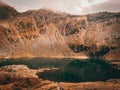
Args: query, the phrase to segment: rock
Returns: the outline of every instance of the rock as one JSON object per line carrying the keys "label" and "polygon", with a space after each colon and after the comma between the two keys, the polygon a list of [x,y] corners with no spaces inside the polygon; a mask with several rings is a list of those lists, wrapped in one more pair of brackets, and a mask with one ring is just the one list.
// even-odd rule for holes
{"label": "rock", "polygon": [[118,83],[119,84],[120,83],[120,79],[109,79],[111,80],[107,80],[107,82]]}
{"label": "rock", "polygon": [[[119,49],[120,42],[119,44],[120,33],[119,31],[120,25],[120,13],[114,13],[104,12],[93,14],[78,16],[80,15],[72,15],[64,13],[57,13],[50,10],[43,9],[37,10],[30,10],[26,12],[22,13],[17,12],[15,9],[5,4],[0,4],[0,10],[1,10],[3,14],[0,14],[1,15],[6,17],[1,17],[0,28],[0,58],[11,58],[32,57],[44,57],[65,58],[78,58],[87,57],[85,58],[92,57],[102,57],[113,50],[112,48],[113,46],[116,50]],[[106,47],[107,50],[103,50],[102,47]],[[116,54],[114,54],[113,59],[115,58]],[[80,53],[82,52],[83,54]]]}
{"label": "rock", "polygon": [[35,75],[36,71],[37,70],[32,70],[27,67],[28,66],[22,65],[12,65],[8,66],[5,66],[0,68],[0,73],[1,71],[0,76],[0,83],[6,83],[10,82],[14,80],[16,81],[17,79],[28,78],[38,78],[36,74]]}
{"label": "rock", "polygon": [[38,84],[40,81],[38,78],[38,76],[36,74],[37,70],[32,70],[27,67],[28,66],[22,65],[8,65],[10,66],[5,66],[0,68],[0,73],[1,71],[0,76],[0,89],[3,90],[3,89],[6,90],[12,90],[17,89],[17,88],[21,90],[21,89],[24,90],[24,89],[27,90],[24,88],[29,88],[34,86]]}
{"label": "rock", "polygon": [[105,59],[111,61],[115,61],[113,60],[117,61],[116,60],[119,61],[120,61],[120,57],[119,52],[120,52],[120,48],[119,48],[115,50],[112,50],[103,57]]}

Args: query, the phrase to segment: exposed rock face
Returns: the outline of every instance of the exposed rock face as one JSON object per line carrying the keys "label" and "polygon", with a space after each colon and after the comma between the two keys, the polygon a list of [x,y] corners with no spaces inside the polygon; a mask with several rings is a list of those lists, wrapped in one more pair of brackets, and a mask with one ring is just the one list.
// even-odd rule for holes
{"label": "exposed rock face", "polygon": [[[107,53],[114,49],[118,49],[120,45],[120,29],[119,31],[120,25],[120,13],[110,13],[106,12],[89,15],[79,16],[71,15],[63,13],[58,13],[48,10],[41,9],[41,10],[32,11],[28,11],[23,13],[19,13],[11,7],[1,4],[0,10],[3,10],[3,14],[0,15],[3,15],[4,13],[8,13],[7,17],[1,17],[0,22],[0,57],[52,57],[77,57],[84,56],[82,57],[93,56],[101,57],[103,56]],[[7,8],[8,12],[4,12],[4,7],[6,11],[6,7]]]}
{"label": "exposed rock face", "polygon": [[120,58],[120,54],[119,56],[120,49],[115,49],[117,50],[112,50],[103,57],[107,60],[111,60],[109,61],[114,60],[119,60]]}
{"label": "exposed rock face", "polygon": [[[25,77],[30,78],[28,77],[32,78],[36,78],[38,77],[34,74],[37,73],[33,70],[30,70],[27,66],[23,65],[13,65],[9,66],[5,66],[0,68],[1,73],[2,72],[0,76],[4,75],[3,76],[4,78],[5,75],[9,75],[9,77],[20,78],[27,78]],[[4,79],[2,78],[0,78],[0,79]],[[0,81],[4,81],[2,80],[0,80]]]}
{"label": "exposed rock face", "polygon": [[20,89],[24,90],[24,89],[26,90],[28,87],[28,89],[31,88],[36,85],[41,81],[39,80],[38,79],[38,78],[36,74],[37,70],[32,70],[27,67],[28,66],[22,65],[12,65],[10,66],[5,66],[0,68],[0,73],[1,71],[0,76],[0,89],[3,90],[14,90],[18,89],[22,90]]}

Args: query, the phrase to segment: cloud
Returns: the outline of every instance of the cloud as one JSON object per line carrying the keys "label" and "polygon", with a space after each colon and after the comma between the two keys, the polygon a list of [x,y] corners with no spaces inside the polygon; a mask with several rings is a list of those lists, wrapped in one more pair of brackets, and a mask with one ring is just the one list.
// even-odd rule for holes
{"label": "cloud", "polygon": [[73,14],[80,14],[91,13],[101,11],[119,11],[120,5],[120,0],[1,0],[4,2],[12,6],[18,10],[18,11],[22,12],[28,10],[34,9],[47,8],[54,10],[61,11],[61,12],[65,12]]}
{"label": "cloud", "polygon": [[[82,13],[88,13],[101,12],[105,11],[114,12],[119,12],[120,10],[120,0],[110,0],[99,4],[95,4],[89,7],[87,7],[83,8],[83,9]],[[86,11],[87,11],[88,12],[86,12]]]}
{"label": "cloud", "polygon": [[59,11],[71,13],[75,13],[76,11],[76,7],[81,6],[81,0],[75,0],[77,1],[71,0],[3,0],[1,1],[5,2],[10,5],[14,7],[19,11],[21,12],[24,11],[32,9],[34,9],[47,8]]}

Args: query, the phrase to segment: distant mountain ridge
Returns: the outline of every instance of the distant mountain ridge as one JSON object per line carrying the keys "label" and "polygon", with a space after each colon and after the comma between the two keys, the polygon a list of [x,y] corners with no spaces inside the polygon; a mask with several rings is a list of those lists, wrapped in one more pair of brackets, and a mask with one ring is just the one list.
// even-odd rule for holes
{"label": "distant mountain ridge", "polygon": [[[120,12],[116,13],[102,12],[94,14],[82,15],[72,15],[64,13],[59,13],[49,10],[44,9],[36,10],[30,10],[26,12],[20,13],[18,12],[13,8],[5,4],[0,4],[0,58],[10,58],[31,57],[56,57],[71,58],[75,57],[75,58],[102,57],[106,58],[107,59],[111,59],[111,57],[107,58],[107,54],[109,54],[109,52],[112,54],[116,55],[119,53],[120,39]],[[112,58],[113,59],[120,59],[119,55],[118,57]],[[114,50],[118,52],[112,53],[110,52],[115,51]]]}

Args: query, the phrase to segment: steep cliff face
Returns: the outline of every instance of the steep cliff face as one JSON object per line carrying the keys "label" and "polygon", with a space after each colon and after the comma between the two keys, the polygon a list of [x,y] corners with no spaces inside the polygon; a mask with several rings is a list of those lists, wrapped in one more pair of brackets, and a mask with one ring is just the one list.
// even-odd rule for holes
{"label": "steep cliff face", "polygon": [[[87,25],[85,30],[81,30],[81,32],[76,34],[70,35],[70,38],[69,38],[68,37],[68,41],[69,43],[71,48],[76,52],[87,51],[90,56],[94,56],[101,57],[105,55],[107,53],[111,51],[113,51],[117,49],[119,49],[120,43],[120,24],[119,26],[120,22],[120,13],[115,13],[101,12],[103,13],[98,13],[85,16],[87,17]],[[73,40],[74,41],[69,41],[69,40],[71,37]]]}
{"label": "steep cliff face", "polygon": [[[42,9],[34,11],[35,10],[28,11],[23,13],[19,13],[14,9],[8,6],[2,4],[0,8],[3,12],[3,14],[0,14],[0,15],[4,15],[6,13],[7,17],[4,17],[0,16],[0,56],[3,57],[55,57],[77,57],[84,56],[82,57],[92,56],[96,56],[98,57],[103,56],[111,50],[116,49],[118,49],[120,44],[120,35],[119,37],[120,29],[119,31],[120,25],[120,13],[107,13],[107,12],[89,15],[80,16],[65,14],[67,13],[58,13],[48,10]],[[7,10],[9,11],[5,12],[4,12],[4,8],[8,8]]]}
{"label": "steep cliff face", "polygon": [[[49,13],[54,15],[54,13],[50,12],[52,11],[41,10],[39,11],[29,11],[24,13],[18,14],[12,18],[7,22],[2,21],[6,24],[6,26],[2,23],[0,27],[1,27],[1,32],[0,30],[1,38],[1,42],[0,40],[1,46],[0,44],[1,57],[65,57],[63,56],[68,57],[79,56],[76,54],[67,46],[63,36],[61,34],[60,29],[59,31],[57,26],[56,28],[56,25],[48,20],[47,19],[48,15],[49,17]],[[43,12],[46,12],[42,14],[44,15],[39,15]],[[55,15],[56,16],[59,14],[56,14]],[[45,14],[46,16],[46,17],[44,16]]]}

